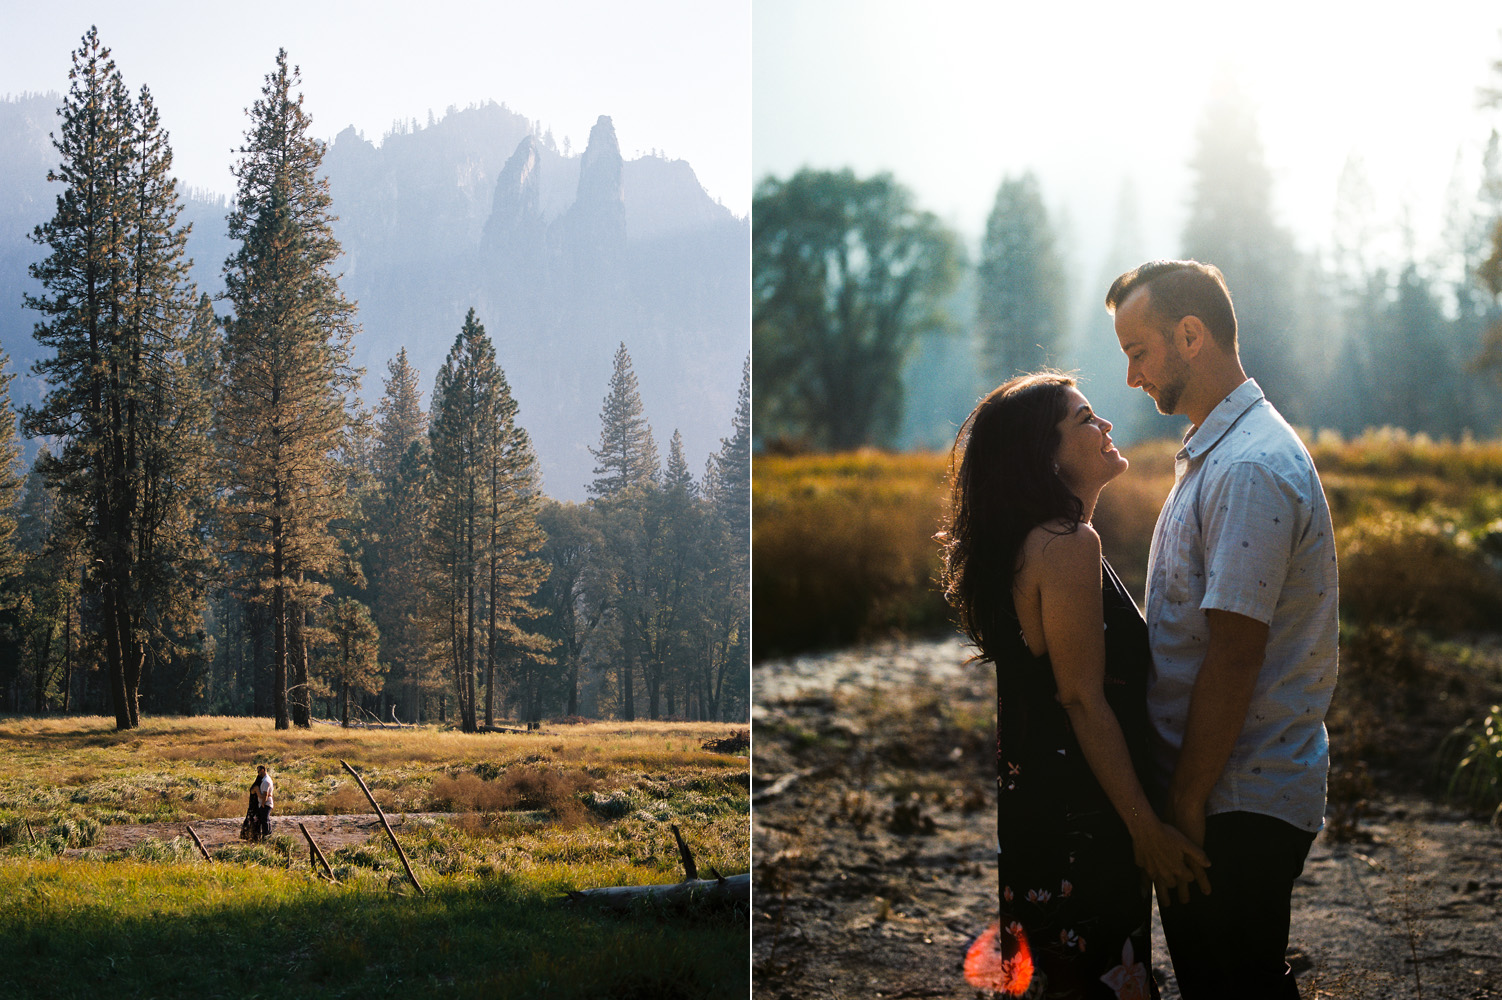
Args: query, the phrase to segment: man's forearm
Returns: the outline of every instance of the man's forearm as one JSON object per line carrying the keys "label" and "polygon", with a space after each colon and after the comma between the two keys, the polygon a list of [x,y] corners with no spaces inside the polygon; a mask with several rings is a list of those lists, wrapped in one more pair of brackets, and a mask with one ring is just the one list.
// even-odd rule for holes
{"label": "man's forearm", "polygon": [[1184,740],[1170,787],[1171,805],[1175,814],[1184,809],[1201,811],[1231,756],[1244,725],[1265,654],[1267,625],[1244,616],[1222,611],[1208,611],[1209,637],[1206,656],[1192,690]]}

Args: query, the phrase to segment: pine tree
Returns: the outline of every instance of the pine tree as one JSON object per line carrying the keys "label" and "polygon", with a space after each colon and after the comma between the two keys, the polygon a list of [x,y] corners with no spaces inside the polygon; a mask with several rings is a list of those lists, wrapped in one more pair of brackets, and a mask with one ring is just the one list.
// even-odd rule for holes
{"label": "pine tree", "polygon": [[1311,395],[1306,390],[1306,365],[1301,346],[1324,339],[1319,336],[1302,337],[1295,300],[1303,270],[1290,232],[1274,219],[1273,176],[1267,164],[1255,114],[1247,97],[1227,77],[1216,82],[1196,136],[1196,146],[1190,165],[1196,179],[1183,235],[1184,256],[1216,265],[1225,275],[1235,301],[1240,353],[1248,374],[1257,379],[1271,401],[1294,423],[1307,419]]}
{"label": "pine tree", "polygon": [[489,498],[489,584],[486,595],[488,614],[486,678],[486,726],[493,725],[495,671],[499,655],[509,656],[508,676],[524,681],[524,710],[531,721],[537,721],[538,675],[551,661],[548,654],[553,644],[528,625],[538,614],[531,600],[548,573],[547,563],[538,556],[545,540],[536,521],[541,502],[539,468],[528,433],[516,423],[518,408],[503,372],[497,367],[496,437],[490,453]]}
{"label": "pine tree", "polygon": [[388,691],[406,717],[416,721],[421,712],[422,696],[434,688],[433,663],[426,654],[427,645],[419,636],[417,622],[421,612],[423,540],[426,522],[427,414],[422,410],[417,371],[410,367],[405,347],[389,363],[384,395],[377,406],[373,463],[375,486],[368,513],[371,539],[365,550],[365,570],[371,613],[381,634],[382,660],[389,665]]}
{"label": "pine tree", "polygon": [[616,628],[616,650],[618,713],[627,722],[635,719],[635,682],[637,667],[645,653],[640,623],[652,616],[647,576],[652,538],[644,519],[656,487],[658,457],[629,356],[623,342],[614,356],[613,370],[601,413],[600,447],[590,449],[597,463],[589,491],[601,511],[602,531],[611,575],[612,615]]}
{"label": "pine tree", "polygon": [[987,223],[977,273],[976,332],[984,376],[991,387],[1015,375],[1047,364],[1058,365],[1067,327],[1065,270],[1036,176],[1030,173],[1003,180]]}
{"label": "pine tree", "polygon": [[638,623],[650,719],[660,719],[664,708],[669,716],[677,715],[677,688],[687,656],[690,621],[698,616],[694,606],[700,593],[704,531],[703,513],[697,487],[685,460],[681,435],[676,429],[670,442],[669,456],[660,487],[653,495],[645,517],[650,541],[645,616]]}
{"label": "pine tree", "polygon": [[150,635],[165,603],[163,553],[155,547],[159,531],[178,527],[161,523],[162,497],[175,497],[194,475],[191,457],[174,447],[168,433],[181,417],[179,393],[188,378],[182,345],[192,302],[182,255],[187,231],[176,222],[181,207],[170,172],[172,156],[148,89],[133,103],[109,54],[92,27],[74,53],[70,88],[61,110],[62,129],[53,142],[63,161],[48,177],[65,185],[52,220],[36,228],[33,239],[52,251],[30,270],[46,292],[25,302],[43,315],[33,335],[53,353],[34,366],[51,386],[40,407],[24,412],[28,434],[57,436],[63,447],[47,469],[59,491],[82,510],[88,529],[89,584],[97,595],[104,654],[118,729],[139,723],[139,686]]}
{"label": "pine tree", "polygon": [[16,508],[20,500],[24,483],[21,461],[22,454],[16,417],[11,405],[10,386],[15,376],[11,370],[8,354],[0,348],[0,614],[10,605],[11,586],[21,569],[20,554],[17,550],[16,527]]}
{"label": "pine tree", "polygon": [[516,423],[517,408],[488,336],[472,308],[436,380],[429,429],[431,459],[430,514],[427,546],[434,604],[428,620],[448,651],[463,730],[473,733],[478,727],[477,673],[484,664],[488,726],[492,721],[496,658],[504,651],[519,656],[541,656],[547,644],[523,624],[535,613],[529,600],[546,574],[546,567],[535,555],[543,540],[535,519],[540,500],[536,459],[527,434]]}
{"label": "pine tree", "polygon": [[[360,373],[351,362],[355,306],[342,295],[333,269],[341,250],[333,233],[327,179],[318,175],[324,147],[309,135],[311,121],[293,90],[301,80],[282,49],[255,105],[235,173],[238,184],[236,203],[228,219],[229,234],[240,246],[224,265],[226,296],[234,311],[225,323],[224,390],[220,398],[218,427],[234,545],[247,556],[255,588],[269,598],[272,626],[273,703],[277,729],[288,728],[289,626],[328,589],[322,579],[340,555],[328,522],[339,513],[347,488],[336,460],[349,422],[345,399],[357,392]],[[306,722],[306,687],[298,686],[299,722]]]}
{"label": "pine tree", "polygon": [[17,534],[19,510],[24,481],[20,473],[21,450],[15,415],[11,406],[9,387],[15,375],[9,369],[9,356],[0,349],[0,684],[5,683],[15,671],[16,642],[19,626],[18,611],[23,591],[20,585],[25,562]]}
{"label": "pine tree", "polygon": [[592,497],[617,500],[630,490],[646,488],[658,469],[658,457],[639,393],[638,384],[626,346],[621,343],[614,357],[612,374],[601,412],[602,431],[598,448],[591,447],[590,452],[596,460],[595,479],[588,489]]}
{"label": "pine tree", "polygon": [[446,648],[454,682],[461,728],[466,732],[477,731],[475,673],[478,661],[477,638],[480,581],[485,541],[486,488],[497,403],[496,368],[493,348],[471,309],[455,342],[436,378],[429,427],[431,463],[431,517],[427,547],[434,569],[432,588],[437,599],[434,620]]}
{"label": "pine tree", "polygon": [[379,631],[367,607],[354,598],[339,598],[329,613],[326,630],[329,640],[320,659],[323,674],[331,683],[339,701],[341,723],[346,729],[349,725],[349,698],[352,690],[358,693],[373,693],[381,687],[382,664],[379,659]]}
{"label": "pine tree", "polygon": [[427,414],[422,410],[419,383],[419,372],[410,366],[407,351],[404,346],[388,364],[388,376],[383,382],[385,392],[377,407],[376,440],[373,465],[378,481],[388,484],[396,478],[399,466],[413,443],[425,441],[427,430]]}
{"label": "pine tree", "polygon": [[731,437],[722,439],[720,450],[711,457],[704,479],[703,491],[711,510],[710,527],[705,545],[706,576],[701,587],[704,625],[694,637],[700,646],[693,660],[697,665],[696,686],[703,720],[727,718],[737,690],[749,690],[750,544],[750,396],[748,360],[743,375]]}

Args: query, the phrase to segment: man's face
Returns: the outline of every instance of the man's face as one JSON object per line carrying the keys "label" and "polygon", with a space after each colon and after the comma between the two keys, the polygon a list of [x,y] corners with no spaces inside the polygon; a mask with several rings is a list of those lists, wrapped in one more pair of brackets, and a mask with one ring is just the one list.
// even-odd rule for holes
{"label": "man's face", "polygon": [[1177,414],[1180,401],[1190,376],[1189,366],[1165,334],[1166,330],[1158,316],[1152,309],[1148,289],[1140,288],[1130,294],[1115,312],[1115,328],[1120,346],[1128,361],[1127,385],[1141,389],[1153,398],[1159,412],[1165,415]]}

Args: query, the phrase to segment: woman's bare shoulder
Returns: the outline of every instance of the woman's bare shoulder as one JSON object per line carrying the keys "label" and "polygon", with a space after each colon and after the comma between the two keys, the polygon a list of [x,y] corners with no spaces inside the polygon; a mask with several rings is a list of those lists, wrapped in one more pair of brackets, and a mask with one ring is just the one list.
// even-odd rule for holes
{"label": "woman's bare shoulder", "polygon": [[1033,566],[1040,583],[1084,576],[1099,577],[1102,552],[1100,536],[1088,522],[1071,526],[1062,519],[1034,527],[1024,542],[1027,562]]}

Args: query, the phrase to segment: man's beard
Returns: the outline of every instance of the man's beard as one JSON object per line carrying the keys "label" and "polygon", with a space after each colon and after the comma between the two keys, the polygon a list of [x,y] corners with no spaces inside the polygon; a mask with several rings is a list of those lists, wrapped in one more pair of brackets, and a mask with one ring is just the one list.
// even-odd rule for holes
{"label": "man's beard", "polygon": [[1175,355],[1171,355],[1174,363],[1168,374],[1168,380],[1158,384],[1158,394],[1153,398],[1159,414],[1172,415],[1176,413],[1180,399],[1187,385],[1189,374],[1189,365]]}

